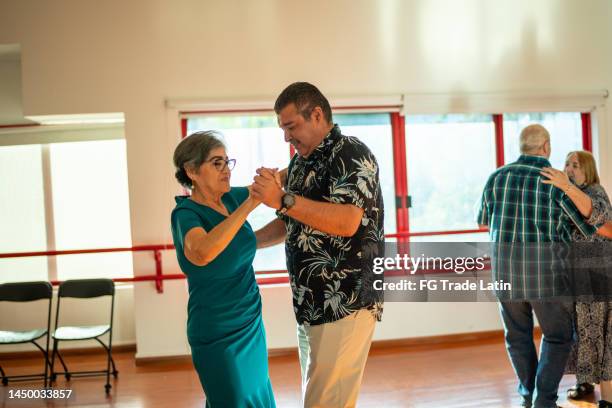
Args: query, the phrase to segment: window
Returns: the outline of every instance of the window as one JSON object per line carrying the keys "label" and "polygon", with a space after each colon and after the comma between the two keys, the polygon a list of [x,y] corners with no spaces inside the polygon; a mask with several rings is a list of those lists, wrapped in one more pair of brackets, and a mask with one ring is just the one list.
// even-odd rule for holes
{"label": "window", "polygon": [[[0,201],[0,223],[2,230],[0,241],[0,252],[5,253],[31,251],[46,251],[46,235],[44,197],[42,169],[42,147],[38,145],[0,147],[0,193],[2,197]],[[0,283],[15,281],[44,280],[48,277],[47,261],[46,257],[28,257],[0,259]]]}
{"label": "window", "polygon": [[[8,199],[0,200],[3,231],[0,252],[21,252],[119,247],[131,247],[125,140],[93,141],[0,147],[0,190]],[[31,257],[3,259],[0,263],[0,281],[54,280],[59,279],[107,277],[128,277],[133,275],[132,257],[130,252]]]}
{"label": "window", "polygon": [[[562,170],[567,152],[583,149],[582,120],[580,112],[561,113],[512,113],[500,115],[503,120],[503,138],[496,138],[494,124],[490,115],[430,115],[406,116],[406,150],[409,193],[412,199],[409,222],[409,231],[412,241],[488,241],[488,234],[469,232],[477,227],[474,220],[484,184],[495,168],[495,140],[503,140],[504,157],[506,164],[515,161],[519,155],[519,132],[529,124],[538,123],[547,128],[551,135],[552,148],[551,165]],[[453,230],[468,232],[459,234],[437,234]],[[426,235],[428,231],[436,234]]]}
{"label": "window", "polygon": [[563,170],[566,156],[568,152],[583,149],[582,142],[582,126],[580,113],[572,112],[553,112],[551,113],[520,113],[504,114],[503,122],[504,142],[504,152],[505,162],[508,163],[515,161],[520,154],[519,149],[519,142],[520,132],[527,126],[531,124],[540,124],[546,128],[551,136],[551,154],[550,161],[553,167]]}
{"label": "window", "polygon": [[379,175],[385,210],[384,229],[387,234],[396,232],[396,219],[395,214],[396,210],[394,180],[393,152],[391,124],[389,114],[384,113],[380,114],[371,114],[342,114],[334,115],[334,120],[341,127],[342,133],[348,136],[354,136],[360,139],[372,152],[376,158],[379,168]]}
{"label": "window", "polygon": [[[474,229],[474,211],[487,178],[495,169],[495,148],[494,127],[491,115],[421,115],[419,116],[406,116],[406,150],[409,194],[412,202],[409,221],[410,232],[423,232]],[[445,235],[441,236],[412,237],[412,240],[457,240],[465,241],[468,237],[461,235]],[[475,239],[484,233],[468,238]]]}
{"label": "window", "polygon": [[[274,115],[227,115],[225,116],[203,116],[190,118],[187,122],[187,135],[197,131],[218,130],[223,136],[223,140],[226,145],[226,152],[229,157],[238,160],[232,173],[231,180],[231,186],[245,186],[251,184],[257,168],[261,166],[282,169],[288,166],[290,158],[289,145],[284,141],[282,131],[278,126]],[[254,263],[254,270],[281,270],[286,269],[284,248],[281,244],[257,251]],[[260,205],[249,216],[247,220],[255,231],[276,218],[275,213],[264,205]]]}
{"label": "window", "polygon": [[[119,247],[132,247],[130,226],[126,151],[124,139],[86,142],[58,143],[49,145],[50,151],[51,174],[53,206],[53,216],[55,227],[55,245],[58,250]],[[132,255],[129,251],[110,253],[63,255],[57,257],[57,276],[59,280],[73,279],[86,277],[90,278],[111,276],[116,278],[133,276]]]}

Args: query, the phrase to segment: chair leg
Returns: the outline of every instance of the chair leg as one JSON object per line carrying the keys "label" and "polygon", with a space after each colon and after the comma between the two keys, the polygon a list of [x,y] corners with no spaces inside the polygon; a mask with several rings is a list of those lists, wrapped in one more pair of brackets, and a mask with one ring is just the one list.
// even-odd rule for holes
{"label": "chair leg", "polygon": [[112,373],[115,378],[117,378],[118,372],[118,371],[116,368],[114,360],[112,357],[112,352],[109,348],[108,353],[109,358],[112,366]]}
{"label": "chair leg", "polygon": [[95,338],[105,350],[110,358],[110,361],[112,365],[113,370],[112,373],[115,378],[117,378],[118,371],[116,368],[114,360],[112,357],[112,351],[110,347],[109,347],[105,344],[99,338]]}
{"label": "chair leg", "polygon": [[111,360],[111,356],[109,352],[107,355],[107,363],[106,382],[105,388],[107,395],[110,391],[111,386],[110,383],[110,374]]}
{"label": "chair leg", "polygon": [[9,385],[8,384],[8,380],[4,371],[0,365],[0,374],[2,378],[2,384],[5,386]]}
{"label": "chair leg", "polygon": [[116,370],[114,362],[112,359],[111,352],[110,348],[105,344],[97,337],[95,338],[105,350],[107,354],[107,360],[106,379],[105,390],[106,394],[109,394],[112,387],[110,383],[110,370],[111,364],[112,362],[113,370],[113,376],[116,377]]}
{"label": "chair leg", "polygon": [[109,353],[111,365],[112,365],[112,374],[114,378],[117,378],[118,374],[118,370],[116,368],[114,360],[110,354],[111,353]]}
{"label": "chair leg", "polygon": [[47,349],[44,354],[45,358],[45,370],[44,377],[45,375],[44,382],[44,386],[45,390],[48,386],[52,385],[50,383],[50,364],[48,352],[48,341],[47,343]]}
{"label": "chair leg", "polygon": [[51,356],[50,371],[51,371],[50,376],[50,383],[52,384],[56,379],[56,374],[54,371],[54,369],[55,357],[57,353],[57,346],[58,340],[54,339],[53,343],[52,358]]}
{"label": "chair leg", "polygon": [[57,355],[62,366],[64,370],[64,374],[67,381],[69,381],[71,377],[71,375],[68,370],[67,366],[64,361],[58,348],[57,351]]}
{"label": "chair leg", "polygon": [[44,388],[47,388],[48,369],[49,365],[50,365],[48,353],[41,346],[36,343],[36,341],[32,341],[33,344],[40,350],[44,357],[45,361],[44,385]]}
{"label": "chair leg", "polygon": [[49,371],[49,365],[48,354],[46,354],[45,359],[45,363],[44,382],[44,387],[45,389],[48,387],[49,383],[48,379]]}

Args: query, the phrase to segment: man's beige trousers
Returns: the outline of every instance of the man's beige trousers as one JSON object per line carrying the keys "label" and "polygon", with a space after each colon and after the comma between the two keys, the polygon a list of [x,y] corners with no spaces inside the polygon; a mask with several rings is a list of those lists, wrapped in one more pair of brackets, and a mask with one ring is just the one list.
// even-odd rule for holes
{"label": "man's beige trousers", "polygon": [[342,408],[355,407],[357,400],[364,370],[373,335],[375,324],[375,319],[370,311],[363,309],[335,322],[320,325],[310,326],[298,325],[298,336],[300,363],[302,372],[302,396],[305,408]]}

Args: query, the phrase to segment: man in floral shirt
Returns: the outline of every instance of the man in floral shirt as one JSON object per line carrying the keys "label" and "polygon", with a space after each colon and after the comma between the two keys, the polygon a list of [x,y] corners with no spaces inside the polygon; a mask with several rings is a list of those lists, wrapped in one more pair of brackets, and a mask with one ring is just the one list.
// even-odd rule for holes
{"label": "man in floral shirt", "polygon": [[277,211],[278,218],[258,232],[258,248],[271,245],[285,238],[287,262],[297,322],[304,406],[331,407],[355,406],[376,320],[380,320],[382,312],[382,295],[373,288],[373,281],[383,278],[373,273],[373,258],[384,255],[383,206],[377,161],[368,148],[358,138],[342,135],[339,127],[333,124],[329,102],[316,87],[299,81],[287,87],[278,97],[275,105],[279,126],[283,129],[285,140],[293,145],[297,152],[289,164],[285,191],[277,185],[267,169],[259,169],[252,191],[253,196]]}

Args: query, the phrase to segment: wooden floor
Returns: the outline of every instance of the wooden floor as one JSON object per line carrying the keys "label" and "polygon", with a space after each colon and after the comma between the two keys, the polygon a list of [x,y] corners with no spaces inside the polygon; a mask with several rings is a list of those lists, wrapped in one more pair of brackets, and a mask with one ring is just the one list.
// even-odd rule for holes
{"label": "wooden floor", "polygon": [[[485,340],[454,345],[436,346],[397,347],[372,350],[367,365],[359,401],[359,407],[391,408],[395,407],[436,408],[462,408],[466,407],[493,408],[517,407],[520,400],[515,392],[516,381],[501,341],[497,340]],[[73,397],[67,401],[58,400],[50,401],[10,399],[9,390],[41,387],[43,383],[12,383],[7,387],[0,386],[0,407],[83,407],[160,408],[202,407],[204,399],[196,374],[188,361],[161,362],[135,366],[134,352],[120,352],[115,356],[120,373],[118,379],[112,381],[113,387],[110,398],[105,397],[102,378],[77,378],[67,382],[62,376],[55,387],[73,389]],[[278,408],[299,407],[300,379],[299,366],[295,355],[270,358],[270,372]],[[23,373],[41,366],[39,361],[32,359],[4,359],[0,363],[8,374]],[[91,363],[104,364],[101,358],[82,356],[67,356],[67,363],[71,369],[91,369]],[[595,402],[567,402],[563,391],[559,403],[564,407],[593,407]],[[561,391],[571,386],[574,379],[568,375],[562,380]]]}

